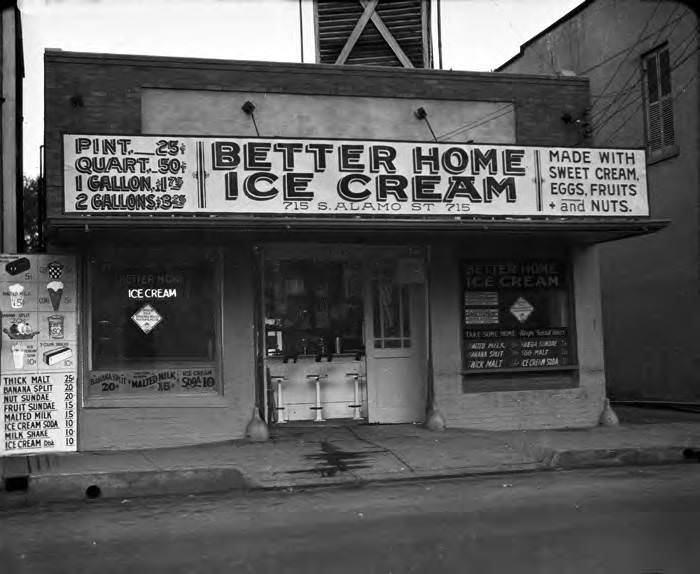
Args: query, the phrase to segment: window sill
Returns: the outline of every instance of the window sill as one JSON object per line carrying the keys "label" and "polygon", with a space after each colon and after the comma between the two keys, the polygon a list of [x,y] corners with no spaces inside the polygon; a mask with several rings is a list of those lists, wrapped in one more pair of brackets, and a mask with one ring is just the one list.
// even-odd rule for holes
{"label": "window sill", "polygon": [[678,156],[680,151],[678,145],[673,145],[657,151],[653,152],[647,151],[647,165],[652,165],[671,158]]}
{"label": "window sill", "polygon": [[523,368],[504,370],[491,369],[478,371],[474,370],[461,371],[463,393],[507,392],[512,391],[537,391],[576,388],[579,384],[578,365],[532,368]]}

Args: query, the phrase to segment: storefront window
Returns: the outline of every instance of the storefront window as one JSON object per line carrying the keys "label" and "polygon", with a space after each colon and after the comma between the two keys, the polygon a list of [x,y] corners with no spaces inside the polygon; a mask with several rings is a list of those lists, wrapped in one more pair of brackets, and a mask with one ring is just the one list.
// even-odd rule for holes
{"label": "storefront window", "polygon": [[463,293],[462,304],[463,326],[463,369],[469,372],[496,372],[515,369],[544,369],[570,366],[575,363],[571,341],[569,276],[567,267],[562,260],[464,260],[461,266]]}
{"label": "storefront window", "polygon": [[269,260],[265,267],[266,352],[268,356],[328,355],[361,352],[364,348],[362,331],[363,313],[361,266],[358,261],[327,261],[312,259],[297,260]]}
{"label": "storefront window", "polygon": [[216,253],[183,253],[173,249],[170,253],[122,253],[118,256],[93,258],[90,271],[91,335],[91,363],[89,394],[97,396],[153,393],[172,394],[216,391],[218,386],[217,352],[219,309],[216,261]]}

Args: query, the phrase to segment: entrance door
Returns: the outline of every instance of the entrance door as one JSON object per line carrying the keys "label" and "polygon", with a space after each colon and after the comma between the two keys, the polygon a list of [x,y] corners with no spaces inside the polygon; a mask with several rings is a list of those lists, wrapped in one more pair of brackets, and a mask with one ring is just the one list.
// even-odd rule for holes
{"label": "entrance door", "polygon": [[369,422],[386,423],[404,423],[422,421],[425,415],[426,397],[426,322],[424,265],[422,257],[393,256],[385,251],[370,258],[366,284],[365,333],[367,364],[368,411]]}

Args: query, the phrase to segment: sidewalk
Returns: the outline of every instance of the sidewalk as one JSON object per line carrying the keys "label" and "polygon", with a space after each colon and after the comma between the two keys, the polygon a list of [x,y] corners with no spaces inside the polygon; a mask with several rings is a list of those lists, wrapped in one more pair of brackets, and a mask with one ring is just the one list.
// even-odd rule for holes
{"label": "sidewalk", "polygon": [[620,408],[618,412],[622,421],[620,426],[577,430],[513,431],[494,432],[451,429],[440,432],[432,432],[415,425],[346,425],[322,427],[302,426],[277,428],[268,442],[233,441],[187,447],[115,452],[85,452],[0,459],[0,508],[42,501],[186,494],[255,489],[291,489],[333,485],[360,485],[370,483],[538,470],[567,469],[598,466],[677,463],[697,460],[694,452],[700,452],[700,414],[686,413],[659,416],[644,409]]}

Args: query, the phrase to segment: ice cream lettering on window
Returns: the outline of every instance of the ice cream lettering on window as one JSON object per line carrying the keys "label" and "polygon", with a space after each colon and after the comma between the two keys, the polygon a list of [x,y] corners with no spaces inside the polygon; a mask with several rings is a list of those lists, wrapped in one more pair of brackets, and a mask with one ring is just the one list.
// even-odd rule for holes
{"label": "ice cream lettering on window", "polygon": [[75,450],[77,445],[76,422],[77,351],[76,260],[71,256],[41,254],[24,256],[0,255],[0,306],[3,344],[0,350],[0,403],[0,455]]}

